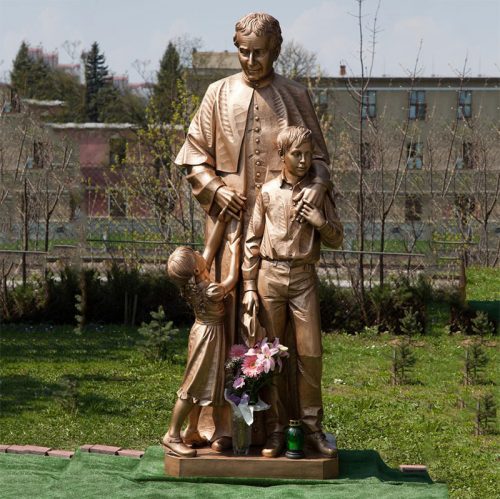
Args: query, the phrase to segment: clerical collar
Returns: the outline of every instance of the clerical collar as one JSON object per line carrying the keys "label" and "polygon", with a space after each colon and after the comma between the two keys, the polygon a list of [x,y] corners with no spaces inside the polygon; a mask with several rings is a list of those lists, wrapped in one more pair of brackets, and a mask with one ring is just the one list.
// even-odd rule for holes
{"label": "clerical collar", "polygon": [[249,80],[248,79],[244,72],[241,73],[243,77],[244,78],[242,78],[245,83],[252,88],[258,89],[263,88],[271,84],[274,79],[275,75],[274,70],[272,70],[270,74],[263,79],[259,80],[260,81],[253,82]]}

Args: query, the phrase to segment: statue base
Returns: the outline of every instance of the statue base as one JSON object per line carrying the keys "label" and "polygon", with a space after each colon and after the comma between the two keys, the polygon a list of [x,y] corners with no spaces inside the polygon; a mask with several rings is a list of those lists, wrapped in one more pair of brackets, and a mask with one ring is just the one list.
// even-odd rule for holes
{"label": "statue base", "polygon": [[184,458],[166,452],[164,461],[166,474],[175,477],[231,477],[254,478],[308,479],[315,480],[330,479],[338,477],[339,469],[338,455],[331,458],[327,458],[317,453],[306,450],[305,459],[290,459],[283,456],[276,458],[266,458],[261,456],[259,447],[251,447],[249,455],[245,456],[234,456],[231,450],[221,453],[213,451],[210,447],[198,449],[198,456],[194,458]]}

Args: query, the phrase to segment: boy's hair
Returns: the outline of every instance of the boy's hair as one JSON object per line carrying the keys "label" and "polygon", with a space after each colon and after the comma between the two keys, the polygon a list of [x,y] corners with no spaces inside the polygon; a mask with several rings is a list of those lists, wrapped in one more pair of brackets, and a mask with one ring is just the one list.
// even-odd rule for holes
{"label": "boy's hair", "polygon": [[258,36],[269,35],[271,38],[271,45],[275,52],[276,58],[279,54],[283,40],[280,25],[277,19],[267,13],[251,13],[243,17],[236,23],[235,30],[235,34],[233,38],[234,44],[238,47],[237,37],[236,36],[238,32],[246,35],[253,33]]}
{"label": "boy's hair", "polygon": [[302,126],[288,126],[279,132],[277,139],[278,152],[281,158],[291,149],[294,144],[298,147],[305,142],[312,142],[312,131]]}
{"label": "boy's hair", "polygon": [[187,282],[193,277],[196,266],[196,257],[192,248],[185,246],[180,246],[169,256],[167,267],[169,277],[178,282]]}

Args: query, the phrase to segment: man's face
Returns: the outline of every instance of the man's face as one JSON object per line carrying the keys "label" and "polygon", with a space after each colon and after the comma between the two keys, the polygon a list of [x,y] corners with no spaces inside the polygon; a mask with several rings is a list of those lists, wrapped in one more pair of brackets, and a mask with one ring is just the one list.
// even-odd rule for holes
{"label": "man's face", "polygon": [[264,78],[270,74],[272,70],[275,57],[275,50],[272,49],[271,39],[270,35],[258,36],[253,33],[247,35],[237,32],[236,37],[238,49],[239,60],[243,71],[249,81],[256,82]]}
{"label": "man's face", "polygon": [[300,179],[306,175],[310,168],[312,160],[312,145],[310,141],[307,141],[298,146],[294,144],[292,146],[285,154],[283,158],[285,165],[285,172],[288,180],[292,181],[295,179]]}

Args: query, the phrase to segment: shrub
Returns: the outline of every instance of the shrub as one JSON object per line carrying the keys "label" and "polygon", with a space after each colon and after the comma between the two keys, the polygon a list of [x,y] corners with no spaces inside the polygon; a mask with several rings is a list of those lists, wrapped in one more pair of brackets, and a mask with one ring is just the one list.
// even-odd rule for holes
{"label": "shrub", "polygon": [[402,338],[393,343],[392,368],[392,384],[397,385],[408,383],[410,382],[409,373],[416,363],[416,358],[412,350],[410,338]]}
{"label": "shrub", "polygon": [[489,393],[486,393],[477,400],[476,411],[476,420],[475,431],[476,435],[482,435],[491,433],[495,433],[495,431],[497,412],[496,403],[493,394]]}
{"label": "shrub", "polygon": [[412,307],[405,310],[403,318],[400,319],[400,327],[401,333],[406,335],[409,337],[417,335],[423,333],[423,325],[419,322],[417,313],[413,311]]}
{"label": "shrub", "polygon": [[140,347],[145,357],[150,360],[159,361],[166,360],[171,354],[171,348],[172,341],[179,332],[179,330],[173,327],[173,322],[167,320],[162,306],[159,306],[158,311],[150,313],[152,320],[148,323],[142,323],[139,332],[143,338],[140,344]]}
{"label": "shrub", "polygon": [[487,366],[489,359],[480,341],[471,341],[467,339],[468,343],[466,346],[464,366],[464,384],[467,385],[478,384],[483,382],[482,375],[483,370]]}
{"label": "shrub", "polygon": [[353,333],[360,330],[363,326],[363,322],[352,289],[348,288],[341,288],[333,285],[325,281],[320,281],[319,286],[320,309],[322,329],[326,331],[343,330],[347,332]]}
{"label": "shrub", "polygon": [[471,320],[471,328],[473,333],[479,336],[493,335],[494,329],[493,324],[489,321],[487,313],[480,311],[476,312],[476,317]]}

